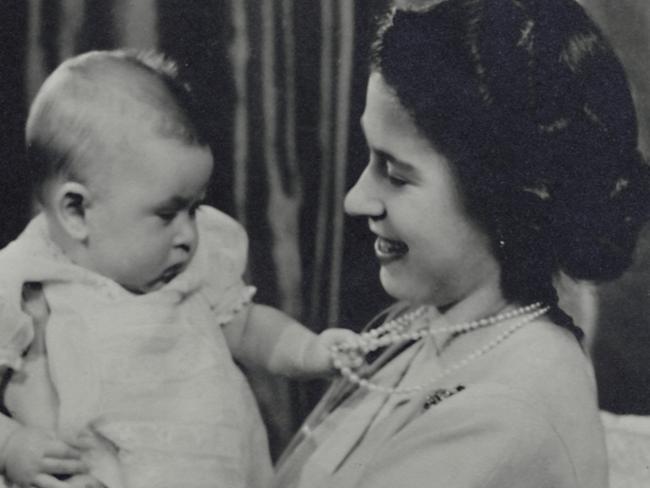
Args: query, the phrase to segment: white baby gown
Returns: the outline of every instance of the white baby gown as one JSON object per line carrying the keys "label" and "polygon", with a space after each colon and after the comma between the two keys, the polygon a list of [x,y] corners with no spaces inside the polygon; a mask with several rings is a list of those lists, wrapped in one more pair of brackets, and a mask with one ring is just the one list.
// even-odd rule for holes
{"label": "white baby gown", "polygon": [[0,296],[4,303],[0,309],[0,365],[20,369],[21,356],[33,338],[33,325],[21,310],[21,289],[24,282],[40,282],[51,311],[45,330],[48,364],[58,403],[57,428],[60,437],[73,443],[80,435],[92,438],[95,445],[86,455],[92,473],[111,488],[183,487],[188,488],[265,488],[271,473],[266,433],[247,380],[232,359],[221,328],[250,301],[255,289],[244,284],[241,277],[246,264],[247,238],[243,229],[233,219],[208,206],[197,210],[199,241],[197,252],[186,270],[161,289],[144,295],[134,295],[111,280],[72,264],[47,237],[45,218],[37,216],[18,239],[0,253]]}

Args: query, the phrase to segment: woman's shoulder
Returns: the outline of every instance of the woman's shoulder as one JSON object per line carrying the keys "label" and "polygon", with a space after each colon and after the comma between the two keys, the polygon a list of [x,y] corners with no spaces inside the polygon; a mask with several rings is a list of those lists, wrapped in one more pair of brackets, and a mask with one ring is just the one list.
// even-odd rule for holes
{"label": "woman's shoulder", "polygon": [[476,381],[485,393],[498,394],[511,405],[527,405],[530,411],[546,419],[563,437],[572,436],[578,439],[585,431],[601,432],[597,403],[597,390],[594,372],[588,356],[571,332],[546,320],[540,320],[530,324],[502,344],[503,349],[489,361],[483,371],[476,371]]}
{"label": "woman's shoulder", "polygon": [[539,319],[531,323],[515,334],[500,346],[501,350],[493,358],[486,371],[492,372],[499,381],[511,386],[529,390],[545,392],[550,389],[555,391],[559,388],[586,389],[595,393],[595,382],[591,363],[582,345],[571,331],[557,325],[546,319]]}
{"label": "woman's shoulder", "polygon": [[598,410],[595,377],[588,357],[572,333],[546,320],[540,320],[531,324],[513,336],[503,349],[473,386],[468,386],[466,397],[458,395],[456,407],[466,415],[471,415],[496,431],[508,432],[512,439],[519,439],[524,445],[504,444],[504,448],[519,450],[536,447],[545,451],[550,445],[554,448],[547,453],[554,459],[559,452],[570,462],[580,480],[593,480],[595,484],[585,483],[585,486],[597,486],[602,478],[602,469],[598,463],[606,463],[606,457],[603,431]]}

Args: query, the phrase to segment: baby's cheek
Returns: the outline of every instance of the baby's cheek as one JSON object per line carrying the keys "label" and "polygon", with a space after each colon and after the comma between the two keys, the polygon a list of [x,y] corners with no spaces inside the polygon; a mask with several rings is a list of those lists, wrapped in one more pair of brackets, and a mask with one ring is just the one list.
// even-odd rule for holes
{"label": "baby's cheek", "polygon": [[171,250],[165,246],[161,246],[159,242],[143,243],[140,249],[132,254],[124,271],[132,283],[137,283],[141,286],[151,285],[153,280],[159,279],[165,270],[174,263],[171,256]]}

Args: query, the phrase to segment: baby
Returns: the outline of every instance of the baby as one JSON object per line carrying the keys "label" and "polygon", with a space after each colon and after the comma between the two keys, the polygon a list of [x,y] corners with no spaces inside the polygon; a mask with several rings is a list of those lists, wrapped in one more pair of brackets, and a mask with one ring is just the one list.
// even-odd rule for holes
{"label": "baby", "polygon": [[0,417],[0,465],[9,481],[22,486],[185,487],[257,488],[265,486],[271,470],[265,431],[249,386],[233,360],[267,369],[271,372],[295,377],[331,374],[330,348],[357,337],[350,331],[330,329],[317,336],[280,311],[250,302],[255,290],[242,282],[247,252],[247,236],[240,225],[216,209],[201,205],[214,167],[211,152],[205,142],[189,91],[177,78],[174,65],[158,56],[113,51],[88,53],[64,62],[45,82],[33,103],[27,122],[28,159],[33,168],[40,212],[15,241],[0,252],[0,364],[5,368],[4,403],[10,416]]}

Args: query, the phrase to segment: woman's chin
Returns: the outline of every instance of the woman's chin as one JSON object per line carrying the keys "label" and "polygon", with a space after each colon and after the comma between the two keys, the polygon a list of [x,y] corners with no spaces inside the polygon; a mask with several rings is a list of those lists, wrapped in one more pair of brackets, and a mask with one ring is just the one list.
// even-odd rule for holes
{"label": "woman's chin", "polygon": [[385,292],[396,300],[412,302],[419,300],[419,296],[422,292],[422,287],[418,287],[412,280],[413,276],[408,273],[398,273],[394,262],[390,265],[382,265],[380,269],[380,282]]}
{"label": "woman's chin", "polygon": [[444,288],[435,287],[435,280],[428,280],[418,279],[423,277],[414,271],[392,265],[388,266],[381,266],[380,271],[380,282],[385,292],[392,297],[399,301],[408,302],[412,304],[424,304],[437,306],[442,303],[446,303],[447,297]]}

